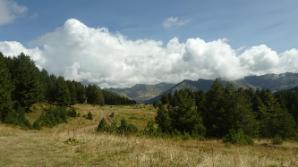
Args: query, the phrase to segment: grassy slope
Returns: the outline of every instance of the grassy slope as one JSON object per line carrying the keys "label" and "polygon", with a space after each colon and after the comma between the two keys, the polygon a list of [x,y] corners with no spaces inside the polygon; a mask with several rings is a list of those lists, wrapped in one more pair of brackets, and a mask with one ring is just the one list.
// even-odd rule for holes
{"label": "grassy slope", "polygon": [[[100,118],[114,112],[117,119],[126,118],[131,123],[133,123],[142,129],[148,120],[153,118],[155,114],[154,109],[149,106],[105,106],[75,105],[74,107],[83,115],[89,112],[93,113],[95,119],[91,121],[81,117],[70,120],[67,124],[62,124],[50,129],[43,129],[39,131],[31,130],[23,130],[16,127],[5,125],[0,125],[0,166],[221,166],[219,167],[232,166],[238,167],[245,166],[298,166],[298,144],[288,142],[280,146],[274,146],[266,144],[261,144],[267,141],[260,141],[253,146],[228,146],[218,141],[212,140],[203,141],[193,140],[164,139],[129,136],[129,137],[105,134],[106,133],[95,133],[95,129]],[[27,116],[32,120],[38,116],[40,106],[36,106],[35,111]],[[71,144],[64,142],[70,137],[74,138],[79,142]]]}

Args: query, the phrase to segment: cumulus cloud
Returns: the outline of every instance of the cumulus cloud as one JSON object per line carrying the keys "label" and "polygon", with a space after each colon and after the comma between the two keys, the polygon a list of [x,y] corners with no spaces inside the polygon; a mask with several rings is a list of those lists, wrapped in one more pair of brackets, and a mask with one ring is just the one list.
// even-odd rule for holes
{"label": "cumulus cloud", "polygon": [[259,45],[244,49],[240,51],[231,47],[225,39],[220,39],[213,41],[205,41],[200,38],[192,38],[188,39],[184,42],[180,42],[178,38],[174,38],[165,43],[159,41],[144,39],[134,40],[130,40],[119,34],[112,33],[106,28],[92,28],[75,19],[68,19],[62,27],[58,28],[54,31],[46,34],[35,40],[32,44],[37,47],[28,49],[18,42],[0,42],[0,51],[9,56],[17,55],[20,51],[32,56],[33,60],[39,65],[52,73],[65,76],[68,79],[73,79],[79,81],[89,81],[103,87],[127,87],[139,83],[147,83],[170,82],[174,83],[179,82],[184,79],[189,79],[196,80],[200,78],[208,79],[212,79],[220,77],[230,80],[238,79],[248,75],[257,74],[291,72],[298,72],[298,50],[294,49],[279,53],[265,45]]}
{"label": "cumulus cloud", "polygon": [[19,16],[23,14],[27,11],[27,8],[24,6],[18,4],[13,0],[0,0],[0,25],[8,24],[12,22]]}
{"label": "cumulus cloud", "polygon": [[36,62],[36,63],[39,67],[43,66],[45,62],[45,58],[42,53],[37,47],[35,48],[28,49],[20,43],[16,41],[0,41],[0,52],[1,52],[6,55],[4,56],[13,57],[17,56],[21,53],[25,53],[23,54],[30,56],[32,60]]}
{"label": "cumulus cloud", "polygon": [[191,21],[188,19],[182,19],[178,17],[169,17],[164,20],[162,26],[163,24],[163,27],[167,29],[173,27],[178,27],[183,26],[189,23]]}

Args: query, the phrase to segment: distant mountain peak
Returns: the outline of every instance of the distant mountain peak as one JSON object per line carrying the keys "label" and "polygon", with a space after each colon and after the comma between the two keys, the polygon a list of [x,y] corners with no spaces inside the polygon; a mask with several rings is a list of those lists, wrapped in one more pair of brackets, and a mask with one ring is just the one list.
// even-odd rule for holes
{"label": "distant mountain peak", "polygon": [[[159,98],[163,94],[168,93],[172,93],[179,90],[186,88],[191,90],[196,91],[200,90],[205,91],[209,90],[214,80],[203,79],[199,79],[195,81],[193,80],[186,79],[176,84],[166,83],[162,82],[157,84],[137,84],[130,88],[114,89],[109,89],[116,93],[126,96],[139,102],[151,102]],[[232,81],[228,81],[223,79],[218,78],[223,84],[228,83],[232,83],[236,87],[248,88],[257,89],[267,89],[275,91],[286,89],[290,89],[298,86],[298,73],[294,73],[286,72],[288,73],[276,74],[268,74],[256,76],[257,75],[248,76],[241,79]]]}

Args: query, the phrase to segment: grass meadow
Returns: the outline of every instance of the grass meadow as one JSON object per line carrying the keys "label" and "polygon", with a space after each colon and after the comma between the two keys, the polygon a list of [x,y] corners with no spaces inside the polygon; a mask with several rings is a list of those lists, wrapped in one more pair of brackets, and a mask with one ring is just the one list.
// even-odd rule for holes
{"label": "grass meadow", "polygon": [[[255,144],[247,146],[228,145],[218,140],[197,140],[191,139],[185,140],[177,138],[157,138],[134,135],[126,136],[114,135],[106,133],[99,133],[95,131],[100,119],[114,112],[116,121],[125,118],[130,123],[135,124],[141,131],[145,126],[148,121],[154,119],[156,112],[152,106],[141,105],[131,106],[102,106],[80,105],[72,106],[80,113],[80,117],[70,119],[67,123],[61,124],[52,128],[44,128],[41,130],[28,130],[13,126],[0,124],[0,166],[40,166],[44,167],[51,166],[66,166],[114,167],[119,166],[146,167],[157,166],[173,167],[178,166],[219,167],[294,167],[298,166],[298,143],[288,141],[279,146],[272,145],[270,141],[264,140],[255,140]],[[42,109],[48,106],[45,104],[37,104],[30,109],[33,111],[26,116],[32,122],[39,117]],[[93,113],[94,120],[89,120],[82,117],[89,112]]]}

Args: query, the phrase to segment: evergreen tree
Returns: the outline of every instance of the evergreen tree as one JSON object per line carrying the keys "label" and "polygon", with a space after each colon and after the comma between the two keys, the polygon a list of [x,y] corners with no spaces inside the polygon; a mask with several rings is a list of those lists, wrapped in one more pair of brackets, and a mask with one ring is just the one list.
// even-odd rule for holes
{"label": "evergreen tree", "polygon": [[192,94],[193,93],[189,90],[185,89],[185,90],[176,91],[173,97],[173,101],[175,101],[175,105],[174,105],[169,108],[170,112],[169,113],[170,115],[172,128],[177,131],[182,133],[186,133],[197,136],[197,135],[202,136],[204,136],[205,132],[205,128],[203,124],[202,118],[199,112],[197,112],[195,104],[195,99]]}
{"label": "evergreen tree", "polygon": [[226,112],[225,113],[224,100],[224,88],[221,84],[219,80],[215,80],[212,85],[210,89],[206,94],[206,102],[205,107],[206,105],[206,111],[203,112],[204,124],[206,126],[207,132],[207,136],[217,137],[221,137],[225,135],[227,131],[222,131],[223,125],[225,126],[225,120],[223,119]]}
{"label": "evergreen tree", "polygon": [[76,104],[78,102],[77,97],[77,93],[75,81],[66,81],[66,83],[68,87],[70,94],[70,104]]}
{"label": "evergreen tree", "polygon": [[54,76],[50,76],[51,80],[50,87],[48,93],[48,98],[50,102],[59,104],[60,105],[69,105],[71,100],[70,93],[70,92],[66,83],[63,77],[59,77],[57,78]]}
{"label": "evergreen tree", "polygon": [[77,102],[80,103],[85,103],[86,101],[86,94],[85,87],[80,83],[76,83],[76,90]]}
{"label": "evergreen tree", "polygon": [[12,60],[12,64],[10,64],[10,70],[14,86],[15,86],[12,96],[14,100],[27,110],[33,103],[34,103],[39,101],[42,97],[42,90],[40,80],[39,71],[32,60],[27,56],[23,54],[22,54]]}
{"label": "evergreen tree", "polygon": [[104,103],[104,99],[102,91],[96,86],[94,85],[89,85],[86,90],[87,102],[90,104],[94,104],[103,105]]}
{"label": "evergreen tree", "polygon": [[5,63],[4,57],[0,51],[0,121],[4,121],[9,112],[13,111],[12,110],[12,104],[11,95],[12,89],[10,77],[9,71]]}
{"label": "evergreen tree", "polygon": [[169,112],[165,109],[164,105],[160,105],[155,120],[159,127],[162,132],[167,133],[171,132],[172,131],[171,124],[171,119],[169,115]]}
{"label": "evergreen tree", "polygon": [[267,91],[261,91],[258,96],[262,99],[262,103],[259,104],[258,108],[258,112],[260,119],[259,118],[260,123],[261,135],[263,137],[272,137],[279,136],[283,138],[293,137],[295,134],[295,122],[293,117],[289,113],[282,109],[280,105],[274,97],[271,92]]}

